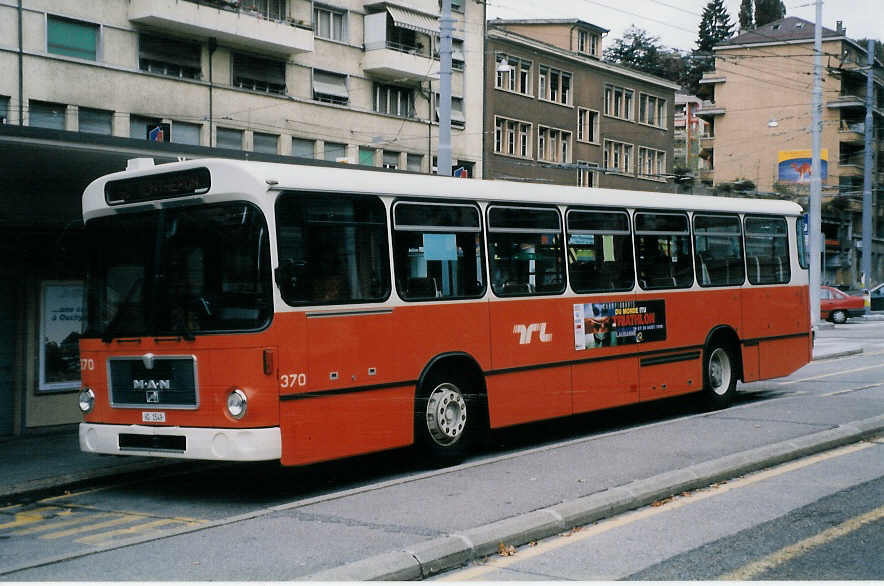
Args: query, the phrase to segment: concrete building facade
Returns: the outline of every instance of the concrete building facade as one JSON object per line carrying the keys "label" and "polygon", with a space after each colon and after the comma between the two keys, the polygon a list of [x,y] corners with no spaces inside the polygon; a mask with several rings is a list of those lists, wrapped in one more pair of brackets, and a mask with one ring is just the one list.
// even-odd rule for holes
{"label": "concrete building facade", "polygon": [[[77,422],[78,367],[63,347],[71,341],[52,325],[61,320],[75,325],[82,317],[77,295],[81,292],[88,259],[81,258],[78,226],[82,188],[97,176],[124,168],[127,157],[152,156],[164,162],[180,157],[219,156],[303,162],[309,159],[429,173],[433,170],[438,140],[439,46],[440,0],[327,0],[0,0],[0,145],[4,183],[0,211],[4,265],[0,270],[0,389],[0,436]],[[482,174],[484,4],[469,0],[452,0],[454,23],[452,93],[452,163],[474,177]]]}
{"label": "concrete building facade", "polygon": [[[751,182],[759,192],[780,194],[806,205],[810,181],[811,115],[814,23],[795,17],[788,17],[752,31],[745,32],[714,48],[715,68],[701,79],[701,95],[705,100],[698,114],[709,122],[709,136],[701,141],[701,155],[709,166],[699,174],[703,181],[715,185]],[[873,133],[873,227],[872,280],[879,283],[884,277],[884,160],[881,156],[882,143],[879,129],[884,119],[884,70],[879,59],[874,67],[874,128],[865,129],[866,47],[849,38],[840,21],[835,30],[823,28],[823,63],[824,67],[822,125],[823,191],[823,227],[826,258],[822,277],[824,283],[857,287],[861,274],[861,218],[864,166],[864,142],[867,131]]]}
{"label": "concrete building facade", "polygon": [[607,29],[578,20],[495,20],[488,23],[486,56],[486,110],[485,177],[574,185],[654,191],[673,191],[669,181],[673,156],[673,125],[674,97],[679,85],[653,76],[601,61],[603,36]]}

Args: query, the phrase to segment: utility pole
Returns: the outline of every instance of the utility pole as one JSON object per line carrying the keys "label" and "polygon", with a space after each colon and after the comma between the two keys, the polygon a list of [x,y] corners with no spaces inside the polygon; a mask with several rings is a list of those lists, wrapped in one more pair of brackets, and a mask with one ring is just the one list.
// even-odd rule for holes
{"label": "utility pole", "polygon": [[811,325],[815,326],[820,319],[821,250],[821,123],[822,99],[822,0],[816,0],[816,12],[814,38],[814,52],[812,110],[812,172],[810,186],[809,209],[809,249],[810,261],[809,288]]}
{"label": "utility pole", "polygon": [[451,91],[452,57],[451,53],[453,21],[451,14],[451,0],[442,0],[442,11],[440,21],[440,92],[439,115],[439,136],[437,168],[437,174],[441,176],[451,176]]}
{"label": "utility pole", "polygon": [[874,92],[873,73],[875,57],[875,41],[870,38],[867,44],[867,84],[865,100],[865,117],[864,128],[865,134],[864,151],[864,176],[862,222],[863,235],[862,240],[862,263],[863,281],[862,286],[866,289],[871,289],[872,227],[872,175],[874,160],[873,156],[874,140],[873,99]]}

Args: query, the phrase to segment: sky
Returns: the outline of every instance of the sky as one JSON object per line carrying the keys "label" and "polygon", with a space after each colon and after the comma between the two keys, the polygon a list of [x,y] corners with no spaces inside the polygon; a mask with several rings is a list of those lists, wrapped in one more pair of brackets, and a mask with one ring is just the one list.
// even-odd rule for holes
{"label": "sky", "polygon": [[[708,0],[545,0],[538,2],[531,0],[486,0],[488,19],[576,18],[609,29],[608,41],[619,38],[633,24],[660,38],[662,46],[692,51],[695,47],[700,19]],[[837,20],[842,20],[850,38],[857,39],[870,37],[884,40],[884,0],[826,0],[823,4],[822,25],[835,30]],[[796,16],[815,22],[815,3],[811,0],[784,0],[787,16]],[[732,22],[738,25],[740,0],[724,0]]]}

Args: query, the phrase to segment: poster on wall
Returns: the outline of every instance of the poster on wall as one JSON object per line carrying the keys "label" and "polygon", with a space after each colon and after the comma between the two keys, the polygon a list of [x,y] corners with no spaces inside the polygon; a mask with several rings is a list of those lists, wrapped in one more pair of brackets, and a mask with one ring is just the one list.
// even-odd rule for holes
{"label": "poster on wall", "polygon": [[[812,175],[812,151],[806,149],[800,150],[793,150],[779,151],[778,156],[778,182],[809,183]],[[821,179],[827,179],[828,175],[828,149],[821,149]]]}
{"label": "poster on wall", "polygon": [[41,300],[40,327],[39,385],[40,392],[49,392],[76,389],[80,387],[80,373],[78,340],[83,329],[83,283],[79,281],[56,282],[43,282]]}
{"label": "poster on wall", "polygon": [[573,306],[574,316],[575,349],[579,351],[597,348],[666,340],[665,300],[642,300],[640,301],[625,301],[577,304]]}

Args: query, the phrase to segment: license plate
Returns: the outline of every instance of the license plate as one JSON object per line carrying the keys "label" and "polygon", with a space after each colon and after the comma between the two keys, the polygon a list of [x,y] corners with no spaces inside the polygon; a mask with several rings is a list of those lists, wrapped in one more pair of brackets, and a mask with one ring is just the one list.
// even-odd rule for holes
{"label": "license plate", "polygon": [[165,412],[142,412],[142,421],[146,423],[162,423],[166,421]]}

